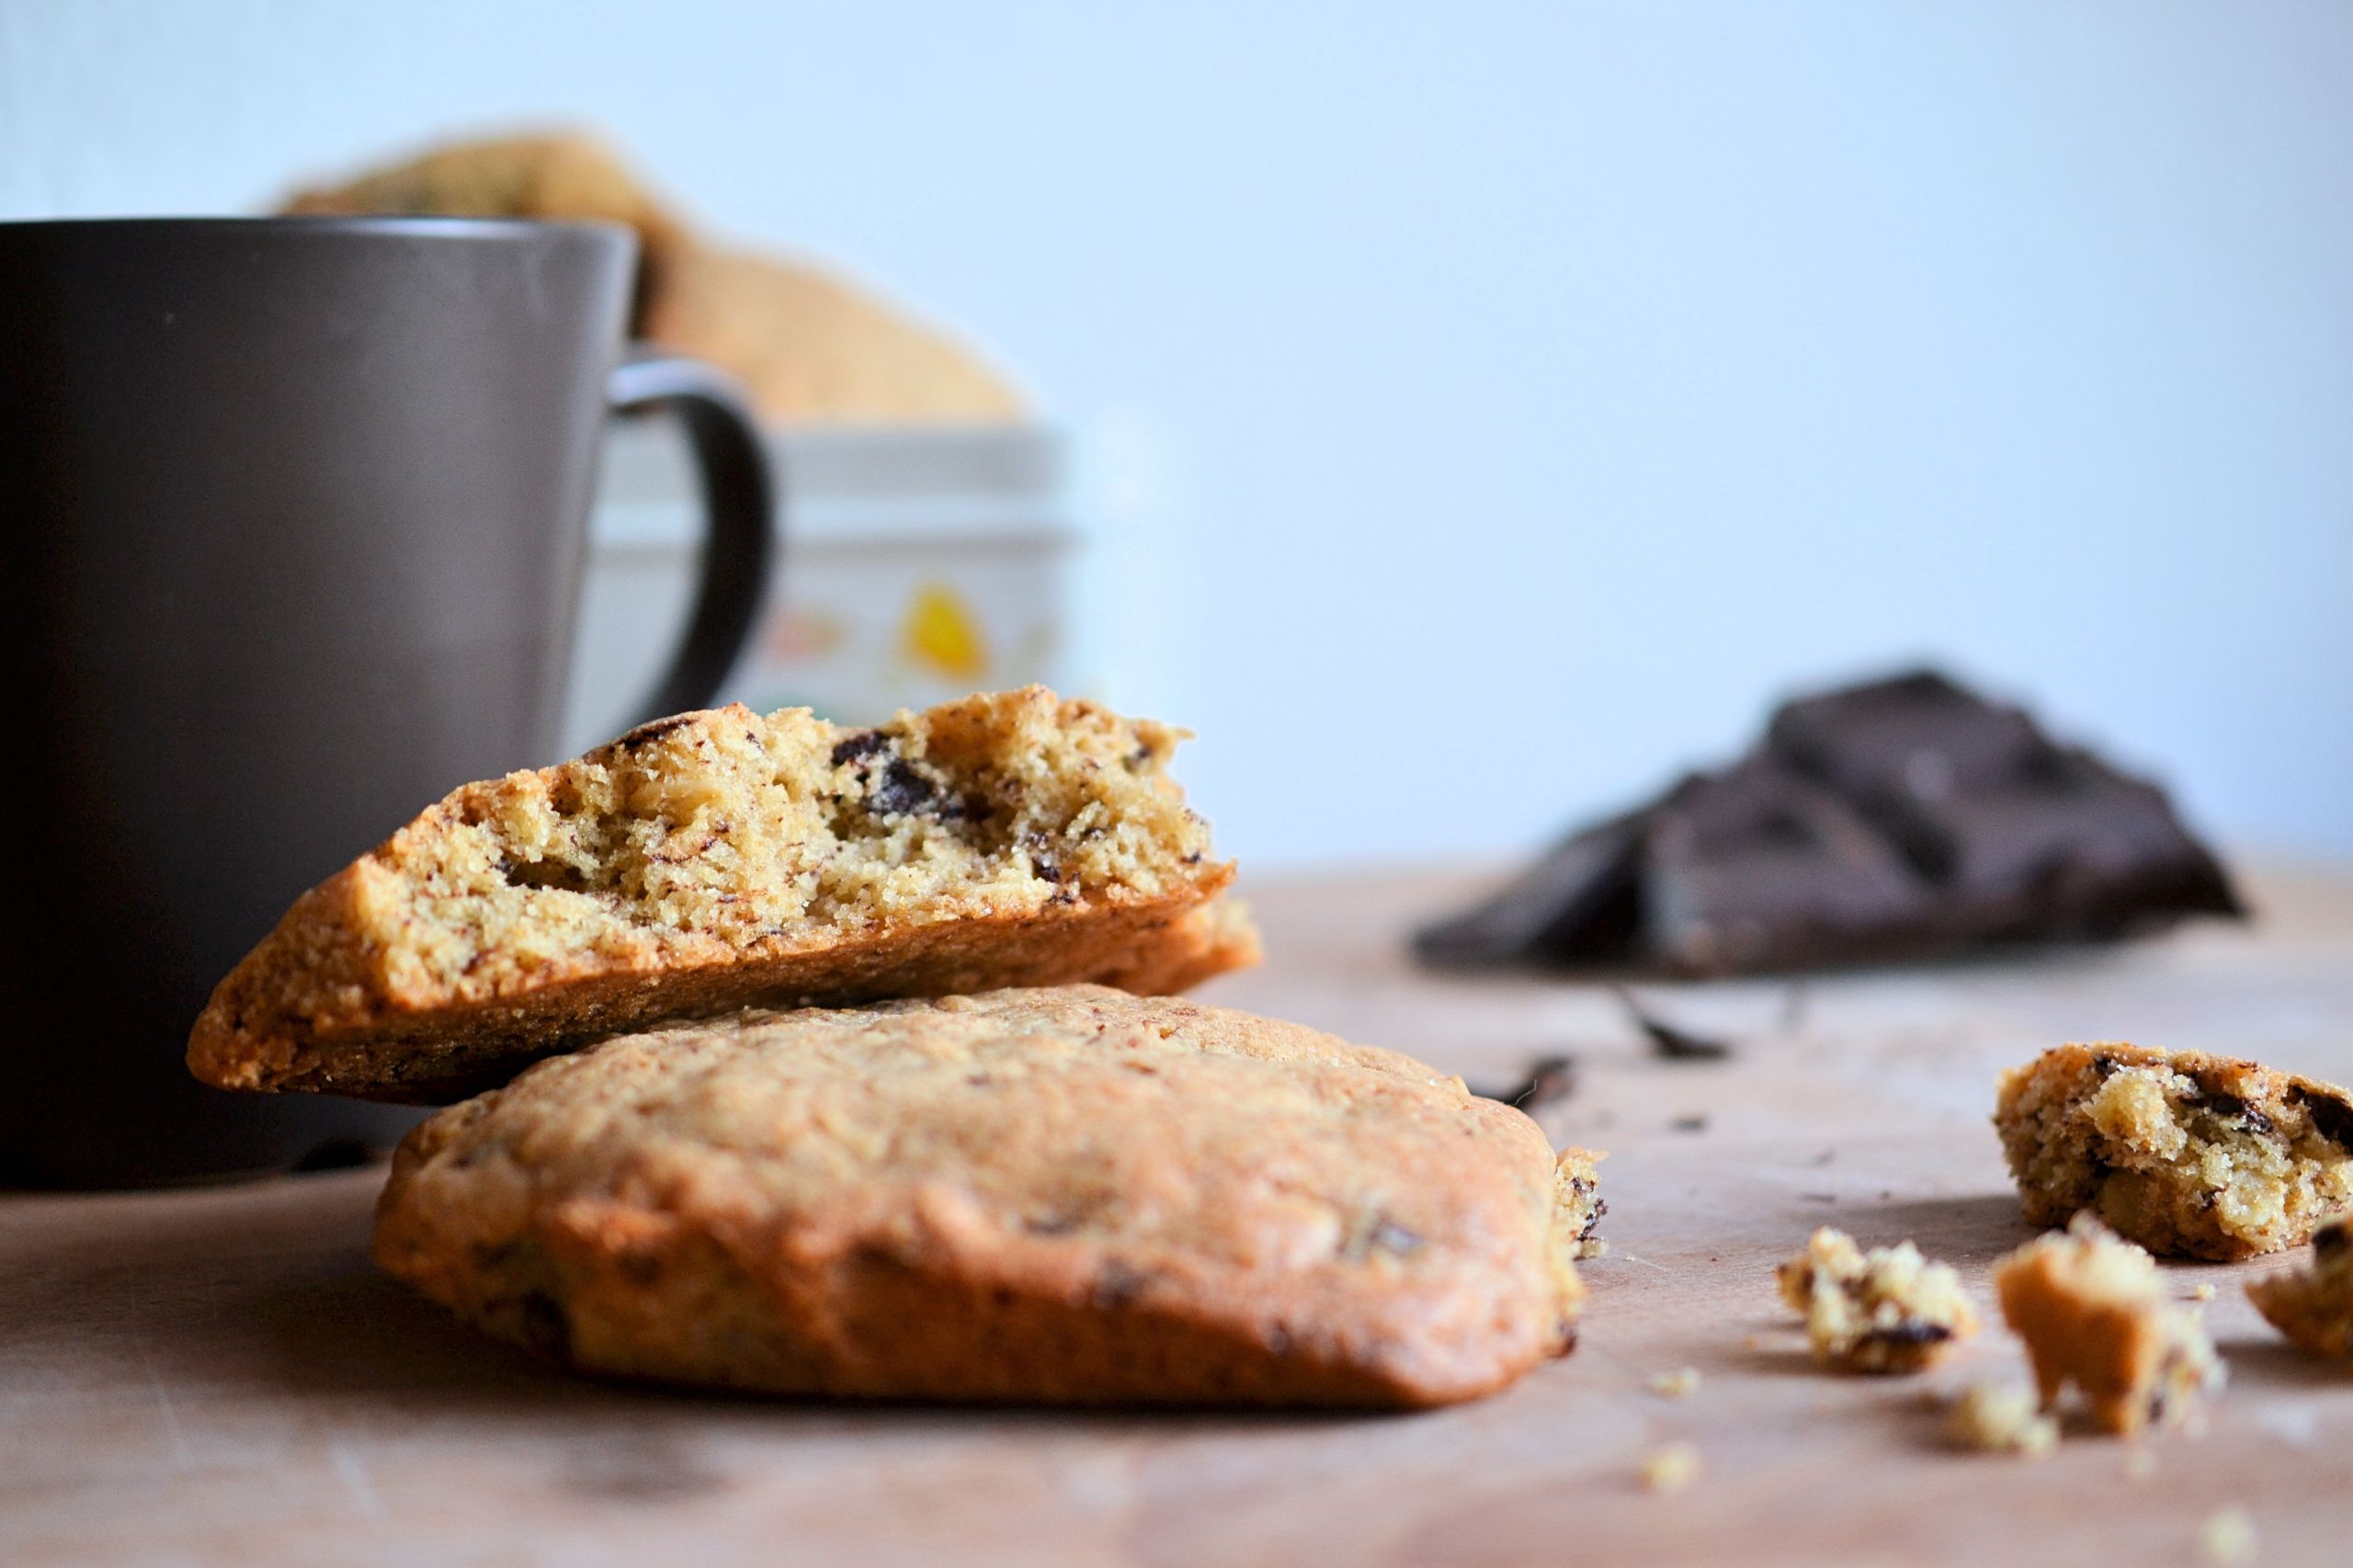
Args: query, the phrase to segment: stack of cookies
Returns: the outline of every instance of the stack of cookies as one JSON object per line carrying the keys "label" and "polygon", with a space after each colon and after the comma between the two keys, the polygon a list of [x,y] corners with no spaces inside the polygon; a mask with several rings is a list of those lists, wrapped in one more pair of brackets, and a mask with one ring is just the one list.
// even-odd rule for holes
{"label": "stack of cookies", "polygon": [[403,1143],[379,1208],[375,1256],[385,1267],[483,1328],[585,1371],[821,1395],[1096,1403],[1420,1406],[1485,1394],[1570,1345],[1581,1290],[1573,1266],[1590,1199],[1529,1118],[1406,1056],[1171,995],[1258,957],[1256,932],[1224,892],[1233,874],[1165,769],[1181,733],[1033,689],[971,698],[870,729],[837,729],[801,709],[760,717],[739,706],[657,722],[567,764],[461,788],[300,901],[218,989],[189,1041],[191,1070],[216,1086],[450,1104]]}

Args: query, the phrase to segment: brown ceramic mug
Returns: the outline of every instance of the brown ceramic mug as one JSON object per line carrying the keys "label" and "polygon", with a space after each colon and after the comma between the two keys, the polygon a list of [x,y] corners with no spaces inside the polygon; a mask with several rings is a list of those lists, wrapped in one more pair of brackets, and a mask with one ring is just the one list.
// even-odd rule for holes
{"label": "brown ceramic mug", "polygon": [[634,239],[609,225],[423,219],[275,219],[0,222],[0,693],[10,744],[1,815],[10,846],[0,914],[0,1180],[80,1186],[144,1183],[347,1159],[396,1135],[412,1113],[308,1096],[235,1096],[197,1085],[181,1064],[187,1031],[216,982],[298,895],[460,782],[554,760],[599,436],[611,411],[664,404],[681,415],[700,461],[710,521],[700,596],[677,655],[642,706],[648,716],[706,704],[752,631],[767,576],[771,493],[755,429],[722,377],[693,362],[624,355]]}

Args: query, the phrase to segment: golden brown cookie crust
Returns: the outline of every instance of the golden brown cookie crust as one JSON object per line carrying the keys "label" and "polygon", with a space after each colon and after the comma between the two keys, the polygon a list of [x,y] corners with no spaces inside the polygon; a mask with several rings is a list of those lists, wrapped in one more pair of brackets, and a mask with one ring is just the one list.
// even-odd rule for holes
{"label": "golden brown cookie crust", "polygon": [[2353,1098],[2336,1085],[2287,1074],[2252,1062],[2111,1042],[2063,1045],[2002,1076],[1995,1119],[2029,1223],[2061,1225],[2080,1210],[2091,1210],[2118,1233],[2160,1255],[2232,1262],[2304,1243],[2316,1226],[2353,1208]]}
{"label": "golden brown cookie crust", "polygon": [[1257,957],[1246,914],[1212,903],[1233,876],[1164,768],[1182,733],[1033,688],[962,699],[870,730],[843,730],[793,709],[762,718],[739,706],[649,724],[574,762],[463,787],[301,900],[221,984],[192,1033],[188,1060],[197,1077],[221,1087],[318,1091],[431,1104],[495,1085],[537,1058],[664,1018],[709,1015],[752,1004],[796,1006],[1091,980],[1149,991],[1175,990]]}
{"label": "golden brown cookie crust", "polygon": [[1051,1403],[1384,1406],[1441,1403],[1490,1392],[1569,1345],[1578,1299],[1574,1227],[1555,1204],[1555,1157],[1534,1123],[1409,1058],[1234,1011],[1080,985],[744,1017],[616,1040],[534,1068],[509,1085],[443,1112],[410,1135],[380,1205],[375,1254],[382,1266],[485,1329],[592,1372],[793,1393]]}

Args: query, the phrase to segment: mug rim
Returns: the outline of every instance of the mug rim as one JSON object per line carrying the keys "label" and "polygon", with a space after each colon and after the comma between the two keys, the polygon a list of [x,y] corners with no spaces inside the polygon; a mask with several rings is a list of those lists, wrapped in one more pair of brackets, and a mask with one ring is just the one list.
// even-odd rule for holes
{"label": "mug rim", "polygon": [[250,238],[264,233],[343,233],[357,236],[465,239],[477,241],[517,240],[552,234],[635,240],[637,232],[631,225],[613,220],[404,214],[302,214],[244,215],[147,215],[47,218],[0,218],[0,235],[32,231],[76,232],[176,230],[185,233],[215,233]]}

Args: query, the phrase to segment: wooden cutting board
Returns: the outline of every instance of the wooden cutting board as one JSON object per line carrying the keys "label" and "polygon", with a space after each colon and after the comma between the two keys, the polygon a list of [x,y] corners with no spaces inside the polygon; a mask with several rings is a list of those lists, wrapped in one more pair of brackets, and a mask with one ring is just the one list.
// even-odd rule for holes
{"label": "wooden cutting board", "polygon": [[[1606,990],[1542,981],[1434,978],[1402,960],[1402,931],[1470,890],[1461,878],[1382,876],[1271,883],[1251,890],[1270,937],[1267,966],[1209,988],[1207,998],[1303,1019],[1495,1084],[1540,1053],[1575,1054],[1580,1085],[1546,1124],[1556,1139],[1605,1147],[1610,1256],[1586,1268],[1593,1292],[1577,1353],[1482,1404],[1404,1417],[1172,1416],[816,1406],[602,1386],[539,1369],[458,1326],[371,1270],[363,1254],[378,1169],[161,1195],[0,1198],[0,1563],[642,1564],[673,1562],[1047,1563],[2201,1562],[2200,1528],[2225,1506],[2245,1509],[2264,1563],[2353,1562],[2353,1372],[2293,1356],[2242,1300],[2240,1280],[2289,1261],[2172,1269],[2180,1295],[2215,1286],[2210,1318],[2232,1374],[2203,1436],[2154,1438],[2138,1466],[2121,1441],[2082,1436],[2041,1462],[1952,1452],[1924,1394],[2023,1370],[1984,1289],[1987,1263],[2024,1238],[1987,1120],[1995,1071],[2064,1038],[2122,1038],[2253,1056],[2297,1071],[2353,1082],[2353,877],[2306,872],[2257,879],[2260,920],[2109,951],[1810,981],[1640,988],[1657,1014],[1736,1043],[1723,1062],[1662,1061]],[[1869,1380],[1817,1372],[1773,1292],[1770,1267],[1824,1222],[1878,1244],[1909,1236],[1964,1270],[1992,1325],[1953,1365],[1915,1380]],[[1649,1494],[1638,1480],[1643,1455],[1677,1439],[1699,1447],[1703,1471],[1679,1496]],[[1664,1398],[1649,1380],[1688,1366],[1702,1376],[1688,1398]]]}

